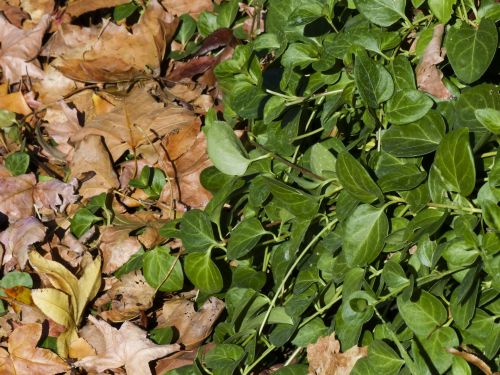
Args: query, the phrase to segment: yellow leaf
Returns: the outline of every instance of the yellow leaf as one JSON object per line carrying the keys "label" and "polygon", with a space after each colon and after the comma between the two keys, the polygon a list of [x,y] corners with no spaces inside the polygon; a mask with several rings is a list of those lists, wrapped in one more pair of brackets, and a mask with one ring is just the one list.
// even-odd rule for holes
{"label": "yellow leaf", "polygon": [[43,289],[38,289],[32,290],[31,296],[35,305],[48,317],[58,323],[68,328],[75,325],[69,301],[68,295],[61,291],[50,288],[45,288]]}
{"label": "yellow leaf", "polygon": [[78,282],[77,308],[75,314],[75,320],[77,324],[80,322],[83,311],[87,303],[95,297],[100,287],[101,283],[100,273],[101,267],[101,258],[99,255],[95,260],[86,267],[81,277]]}

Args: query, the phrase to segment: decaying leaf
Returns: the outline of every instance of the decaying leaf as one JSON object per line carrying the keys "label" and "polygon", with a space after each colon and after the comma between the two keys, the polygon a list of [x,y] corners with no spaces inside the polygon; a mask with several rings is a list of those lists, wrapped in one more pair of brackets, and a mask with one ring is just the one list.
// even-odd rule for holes
{"label": "decaying leaf", "polygon": [[106,307],[110,305],[112,307],[98,313],[101,317],[109,321],[116,322],[122,322],[137,317],[141,312],[150,308],[153,304],[153,299],[155,295],[155,290],[148,284],[140,271],[135,271],[125,275],[119,280],[117,280],[109,290],[95,302],[95,306]]}
{"label": "decaying leaf", "polygon": [[131,256],[137,252],[142,247],[136,236],[130,236],[131,228],[108,227],[103,230],[101,240],[100,246],[103,256],[103,272],[107,274],[114,272],[121,266],[127,262]]}
{"label": "decaying leaf", "polygon": [[22,76],[28,75],[32,78],[43,78],[43,72],[40,68],[36,58],[40,49],[44,34],[50,23],[50,15],[44,15],[36,27],[26,30],[20,29],[9,23],[3,15],[0,15],[0,41],[1,45],[0,56],[0,65],[2,69],[4,81],[12,83],[18,82]]}
{"label": "decaying leaf", "polygon": [[149,364],[150,361],[163,357],[179,350],[180,348],[178,344],[166,345],[156,345],[146,338],[147,333],[138,327],[128,321],[124,322],[119,330],[111,326],[104,321],[96,319],[90,314],[89,319],[98,329],[98,333],[92,337],[86,337],[86,340],[96,349],[97,355],[87,357],[75,363],[75,366],[82,367],[89,371],[95,371],[100,372],[125,366],[126,374],[143,375],[151,375]]}
{"label": "decaying leaf", "polygon": [[340,342],[335,337],[335,333],[333,333],[329,336],[320,337],[316,343],[307,345],[307,357],[309,364],[308,375],[348,375],[351,371],[358,359],[365,357],[368,353],[367,347],[359,347],[355,346],[344,352],[340,352]]}
{"label": "decaying leaf", "polygon": [[13,112],[24,115],[26,115],[32,112],[31,108],[27,104],[25,99],[21,92],[16,92],[0,96],[0,109],[4,109]]}
{"label": "decaying leaf", "polygon": [[179,333],[179,337],[178,342],[183,344],[188,350],[199,345],[205,338],[209,336],[216,321],[224,309],[224,302],[214,297],[210,297],[203,305],[199,311],[195,311],[193,302],[183,299],[175,299],[165,302],[162,309],[162,315],[158,326],[172,326],[176,328]]}
{"label": "decaying leaf", "polygon": [[32,291],[32,297],[35,304],[43,313],[56,322],[66,327],[65,332],[60,335],[57,340],[57,345],[58,351],[61,356],[66,357],[70,349],[72,343],[78,339],[77,328],[82,318],[83,312],[87,303],[95,297],[100,287],[101,283],[100,270],[101,272],[101,259],[98,257],[87,265],[79,279],[61,264],[57,262],[46,259],[36,252],[31,252],[29,256],[30,263],[35,270],[40,273],[45,274],[56,289],[47,288],[41,289],[36,289]]}
{"label": "decaying leaf", "polygon": [[8,342],[8,354],[4,349],[0,349],[0,373],[6,375],[50,375],[62,373],[70,370],[70,366],[56,354],[49,350],[37,347],[38,342],[42,334],[42,324],[27,324],[19,327],[14,330],[9,337]]}
{"label": "decaying leaf", "polygon": [[434,28],[432,38],[425,50],[421,60],[416,69],[416,73],[417,85],[420,90],[430,94],[440,99],[445,100],[451,99],[452,95],[442,81],[443,73],[435,66],[444,60],[445,52],[441,47],[444,30],[444,24],[437,24]]}
{"label": "decaying leaf", "polygon": [[69,184],[55,179],[52,180],[40,182],[36,185],[33,193],[34,205],[39,210],[43,208],[54,210],[56,212],[63,212],[69,204],[76,202],[78,195],[74,194],[78,184],[77,180],[73,179]]}
{"label": "decaying leaf", "polygon": [[211,11],[213,8],[213,4],[212,0],[198,0],[194,1],[188,0],[162,0],[162,5],[165,6],[168,11],[175,15],[181,15],[187,13],[191,15],[192,17],[197,18],[199,14],[205,11]]}
{"label": "decaying leaf", "polygon": [[33,189],[36,184],[36,179],[34,175],[30,173],[12,177],[0,177],[0,212],[7,216],[10,223],[13,223],[21,219],[32,216],[33,208]]}
{"label": "decaying leaf", "polygon": [[4,231],[0,233],[0,243],[2,243],[5,249],[2,264],[9,264],[14,265],[17,263],[22,270],[25,266],[28,259],[28,252],[31,244],[44,240],[46,229],[35,217],[27,217],[12,224]]}
{"label": "decaying leaf", "polygon": [[128,0],[74,0],[70,1],[66,9],[66,12],[69,16],[76,17],[88,12],[103,8],[109,8],[128,3],[131,2]]}

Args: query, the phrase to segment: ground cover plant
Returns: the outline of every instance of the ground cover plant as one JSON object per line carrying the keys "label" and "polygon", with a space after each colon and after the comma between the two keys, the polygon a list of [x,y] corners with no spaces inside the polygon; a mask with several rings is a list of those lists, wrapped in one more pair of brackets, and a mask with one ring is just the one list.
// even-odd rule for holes
{"label": "ground cover plant", "polygon": [[498,40],[499,3],[493,0],[261,0],[125,1],[121,0],[67,1],[0,1],[0,216],[0,374],[9,374],[270,374],[492,374],[499,370],[500,326],[500,157],[497,153],[500,131]]}

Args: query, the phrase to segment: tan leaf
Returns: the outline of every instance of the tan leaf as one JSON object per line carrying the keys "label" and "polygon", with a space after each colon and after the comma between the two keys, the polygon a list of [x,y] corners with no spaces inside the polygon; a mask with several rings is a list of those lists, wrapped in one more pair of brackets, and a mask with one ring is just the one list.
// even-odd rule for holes
{"label": "tan leaf", "polygon": [[53,38],[44,49],[44,53],[59,57],[52,64],[69,78],[87,82],[110,82],[132,79],[148,70],[153,70],[157,75],[167,45],[173,36],[177,28],[178,20],[170,14],[166,12],[157,1],[153,0],[149,4],[138,23],[133,26],[130,33],[124,25],[119,26],[109,21],[105,21],[101,28],[95,27],[89,29],[67,26],[56,33]]}
{"label": "tan leaf", "polygon": [[166,7],[168,11],[174,14],[179,16],[183,14],[188,13],[196,19],[202,12],[207,11],[213,11],[213,5],[212,0],[198,0],[194,1],[190,0],[162,0],[162,5]]}
{"label": "tan leaf", "polygon": [[114,170],[108,153],[100,137],[95,135],[88,135],[77,145],[71,164],[71,177],[76,177],[81,176],[88,172],[95,172],[94,176],[82,184],[79,190],[80,195],[85,198],[91,197],[118,187],[119,183],[117,176]]}
{"label": "tan leaf", "polygon": [[83,367],[89,371],[96,371],[100,372],[110,369],[118,368],[125,365],[126,374],[143,375],[151,375],[149,364],[150,361],[163,357],[179,350],[179,345],[175,344],[171,345],[156,345],[146,338],[147,332],[127,321],[123,323],[119,330],[111,326],[104,321],[95,319],[91,314],[88,319],[98,328],[100,337],[88,341],[91,345],[95,340],[104,342],[104,351],[102,348],[102,344],[94,346],[97,352],[96,356],[87,357],[75,363],[75,366]]}
{"label": "tan leaf", "polygon": [[31,18],[30,22],[39,22],[42,17],[46,14],[50,14],[54,10],[55,4],[55,0],[20,0],[20,4],[22,8],[25,12],[29,13]]}
{"label": "tan leaf", "polygon": [[141,249],[141,245],[137,238],[133,236],[130,236],[131,228],[122,226],[120,227],[112,226],[114,227],[107,227],[103,230],[99,247],[101,249],[103,257],[103,272],[107,274],[111,273],[115,271],[129,260],[131,256]]}
{"label": "tan leaf", "polygon": [[29,18],[29,14],[21,10],[18,6],[11,4],[7,1],[0,1],[0,11],[3,13],[10,23],[17,27],[21,28],[23,21]]}
{"label": "tan leaf", "polygon": [[421,60],[416,69],[417,86],[422,91],[430,94],[440,99],[445,100],[451,99],[452,95],[442,81],[443,73],[435,66],[444,60],[445,52],[441,47],[444,30],[444,24],[437,24],[434,28],[432,38],[425,50]]}
{"label": "tan leaf", "polygon": [[33,189],[36,183],[36,177],[32,174],[25,174],[13,177],[0,177],[0,212],[7,216],[10,223],[16,222],[18,220],[31,216],[33,211],[33,197],[32,195]]}
{"label": "tan leaf", "polygon": [[190,132],[192,127],[199,127],[199,120],[193,112],[171,103],[166,109],[161,103],[157,103],[145,90],[135,89],[114,111],[97,116],[91,121],[77,134],[71,139],[75,142],[90,134],[103,136],[107,147],[111,154],[114,161],[120,158],[127,149],[137,155],[141,153],[141,146],[148,146],[160,137],[169,136],[174,136],[178,137],[186,132]]}
{"label": "tan leaf", "polygon": [[22,76],[27,75],[33,78],[43,78],[43,72],[40,68],[36,59],[41,45],[44,34],[50,23],[50,15],[43,16],[37,26],[29,30],[20,29],[9,23],[3,15],[0,15],[0,42],[2,47],[0,51],[0,65],[2,69],[4,79],[11,83],[18,82]]}
{"label": "tan leaf", "polygon": [[38,100],[47,105],[60,100],[65,96],[83,85],[72,80],[66,77],[51,65],[46,65],[44,71],[44,79],[34,82],[33,88],[38,94]]}
{"label": "tan leaf", "polygon": [[137,317],[141,312],[150,308],[153,304],[153,299],[155,295],[155,289],[148,284],[140,271],[135,271],[125,275],[113,285],[111,289],[109,290],[95,302],[95,305],[104,307],[111,305],[110,309],[100,312],[99,315],[105,319],[114,322],[122,322]]}
{"label": "tan leaf", "polygon": [[66,9],[67,14],[73,17],[77,17],[85,13],[99,9],[104,8],[109,8],[128,3],[131,2],[128,0],[74,0],[70,1]]}
{"label": "tan leaf", "polygon": [[70,366],[58,356],[50,350],[36,347],[41,336],[42,332],[42,324],[28,324],[15,329],[10,336],[8,342],[8,348],[13,365],[17,375],[48,375],[61,373],[69,370]]}
{"label": "tan leaf", "polygon": [[35,217],[27,217],[12,224],[4,231],[0,233],[0,241],[4,246],[5,250],[2,265],[15,260],[21,269],[24,269],[28,258],[28,252],[31,244],[44,240],[46,229]]}
{"label": "tan leaf", "polygon": [[196,313],[193,302],[183,299],[175,299],[165,302],[162,309],[162,315],[158,326],[172,326],[176,328],[179,333],[179,337],[178,342],[183,344],[188,350],[199,345],[205,338],[209,336],[216,321],[224,309],[224,302],[214,297],[210,297]]}
{"label": "tan leaf", "polygon": [[32,112],[31,108],[27,104],[25,99],[21,92],[17,92],[9,94],[0,96],[0,109],[4,109],[13,112],[24,115],[30,114]]}
{"label": "tan leaf", "polygon": [[10,357],[8,352],[4,349],[0,347],[0,374],[5,375],[17,375],[15,370],[14,365]]}
{"label": "tan leaf", "polygon": [[52,180],[40,182],[36,185],[33,192],[34,204],[37,209],[45,208],[49,208],[57,212],[63,212],[69,204],[76,202],[78,198],[74,193],[78,183],[76,179],[73,179],[69,184],[55,179]]}
{"label": "tan leaf", "polygon": [[307,345],[307,357],[309,364],[308,375],[348,375],[351,371],[358,359],[365,357],[368,353],[367,347],[359,347],[355,346],[343,353],[340,352],[340,342],[335,337],[335,333],[332,333],[330,336],[320,337],[316,343]]}

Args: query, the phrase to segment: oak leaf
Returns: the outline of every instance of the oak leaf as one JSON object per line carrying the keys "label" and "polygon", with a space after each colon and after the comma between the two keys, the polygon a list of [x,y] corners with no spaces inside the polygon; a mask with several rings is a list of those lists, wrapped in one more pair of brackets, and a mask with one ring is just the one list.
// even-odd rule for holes
{"label": "oak leaf", "polygon": [[38,342],[42,334],[42,324],[33,323],[24,325],[17,328],[10,335],[8,341],[8,354],[4,349],[0,349],[0,373],[7,375],[50,375],[65,372],[70,370],[70,366],[56,354],[49,350],[37,347]]}
{"label": "oak leaf", "polygon": [[340,352],[340,342],[335,337],[335,332],[330,335],[331,336],[320,337],[316,343],[307,345],[307,357],[309,364],[309,368],[308,375],[349,375],[355,364],[358,359],[365,357],[368,353],[367,347],[361,347],[355,346],[344,352]]}
{"label": "oak leaf", "polygon": [[178,344],[166,345],[156,345],[147,338],[147,332],[141,329],[128,321],[124,322],[119,330],[113,327],[104,321],[96,319],[91,314],[88,319],[98,328],[98,336],[86,339],[96,349],[97,355],[87,357],[75,363],[75,366],[82,367],[89,371],[93,371],[102,372],[108,369],[114,369],[125,365],[126,374],[143,375],[151,375],[149,364],[150,361],[163,357],[179,350],[180,348]]}
{"label": "oak leaf", "polygon": [[0,63],[3,73],[3,79],[11,83],[19,82],[23,75],[27,75],[32,78],[43,78],[43,73],[36,59],[42,43],[42,39],[51,21],[50,15],[44,15],[39,22],[34,28],[26,30],[21,29],[9,23],[5,17],[0,14],[0,42],[1,46],[0,55]]}

